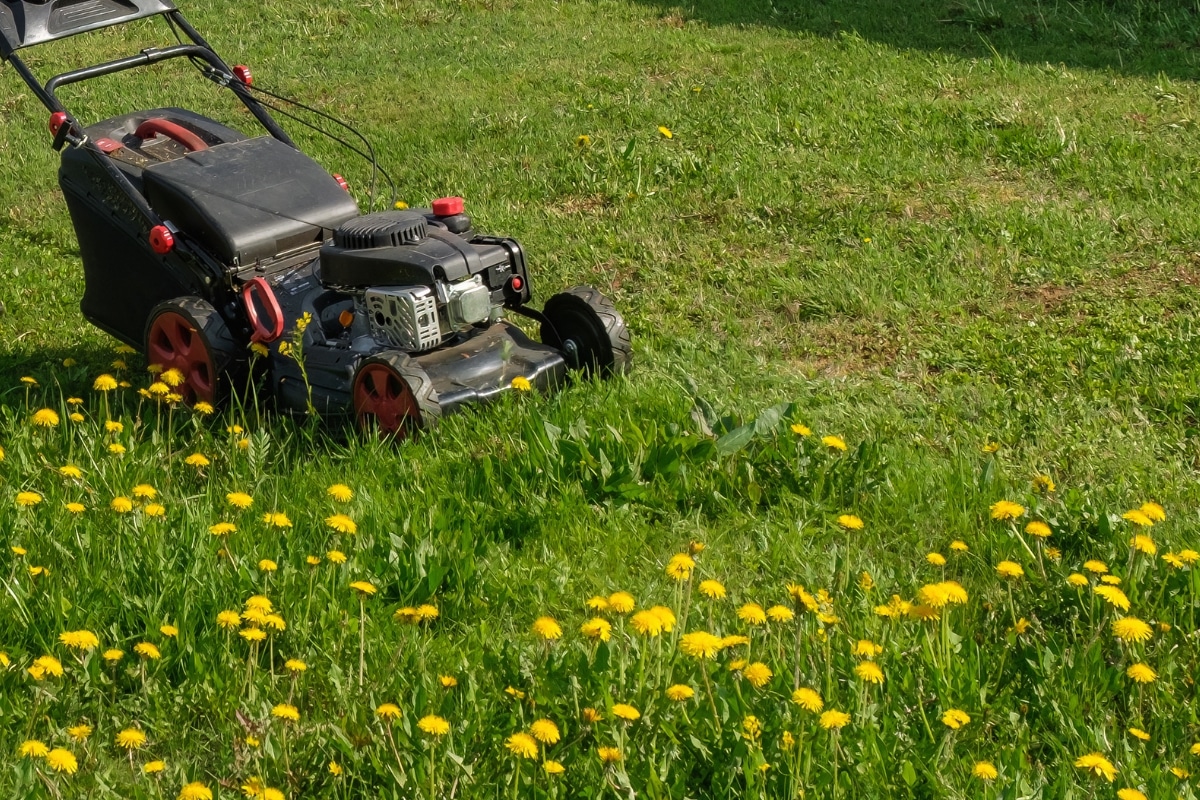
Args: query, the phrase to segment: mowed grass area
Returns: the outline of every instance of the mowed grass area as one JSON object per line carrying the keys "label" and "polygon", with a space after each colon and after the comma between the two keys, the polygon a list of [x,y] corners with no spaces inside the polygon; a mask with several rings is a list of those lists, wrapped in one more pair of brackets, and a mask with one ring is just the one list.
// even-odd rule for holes
{"label": "mowed grass area", "polygon": [[[613,383],[578,383],[551,397],[514,396],[397,448],[345,430],[236,408],[208,417],[143,401],[144,364],[80,322],[81,274],[41,109],[7,69],[0,73],[0,350],[3,552],[0,628],[0,784],[11,796],[175,797],[192,781],[221,798],[268,786],[290,797],[913,796],[1194,797],[1197,644],[1191,548],[1197,548],[1197,285],[1197,9],[1174,3],[881,3],[417,2],[207,4],[184,9],[232,63],[251,63],[258,81],[352,120],[373,140],[410,205],[459,192],[482,228],[520,237],[532,259],[535,293],[591,282],[615,299],[635,334],[635,371]],[[136,107],[177,104],[245,124],[246,118],[182,64],[65,91],[84,121]],[[164,26],[139,25],[29,52],[41,75],[171,41]],[[351,180],[365,206],[368,170],[330,144],[295,128],[307,151]],[[250,612],[235,628],[265,631],[260,643],[218,624],[220,611]],[[72,651],[59,634],[92,631],[99,647]],[[697,631],[736,637],[709,660]],[[51,759],[19,751],[31,739],[72,753]],[[105,395],[91,387],[102,372],[133,384]],[[556,619],[562,638],[547,641],[532,626],[540,616]],[[414,625],[396,611],[424,604],[439,614]],[[48,654],[63,666],[37,679],[26,670]],[[1023,507],[1015,519],[991,519],[1002,499]],[[1122,581],[1106,595],[1093,559]],[[147,740],[127,751],[117,735],[133,728]],[[56,410],[56,427],[32,424],[40,408]],[[254,616],[266,596],[283,623]],[[333,483],[353,490],[347,503],[326,494]],[[349,582],[370,581],[378,594],[360,597]],[[942,716],[954,709],[971,718],[955,729]],[[245,511],[227,501],[233,491],[253,497]],[[669,700],[670,685],[688,686],[694,697]],[[1034,519],[1051,528],[1047,540],[1025,529]]]}

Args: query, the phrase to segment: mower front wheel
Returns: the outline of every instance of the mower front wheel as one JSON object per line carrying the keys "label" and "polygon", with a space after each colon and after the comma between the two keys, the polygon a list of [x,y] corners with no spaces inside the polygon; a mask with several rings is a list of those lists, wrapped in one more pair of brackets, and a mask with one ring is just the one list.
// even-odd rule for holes
{"label": "mower front wheel", "polygon": [[586,286],[577,286],[555,295],[546,302],[542,313],[545,319],[541,326],[541,341],[561,351],[570,367],[605,377],[629,370],[632,353],[630,333],[621,315],[610,301],[596,289]]}
{"label": "mower front wheel", "polygon": [[432,380],[417,362],[405,354],[397,351],[389,351],[364,359],[356,371],[352,386],[353,408],[359,426],[364,430],[377,429],[380,434],[404,438],[418,430],[432,428],[441,416],[441,409]]}
{"label": "mower front wheel", "polygon": [[174,369],[182,376],[182,383],[172,388],[190,405],[200,401],[215,404],[223,400],[229,389],[229,372],[237,357],[238,347],[225,322],[212,305],[200,297],[186,296],[161,303],[152,310],[146,329],[145,352],[148,363],[162,366],[163,371]]}

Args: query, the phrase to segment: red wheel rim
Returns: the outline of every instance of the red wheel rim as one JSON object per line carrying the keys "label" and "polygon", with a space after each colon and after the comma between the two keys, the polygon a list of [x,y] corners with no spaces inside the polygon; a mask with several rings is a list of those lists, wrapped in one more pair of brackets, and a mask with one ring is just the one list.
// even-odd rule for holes
{"label": "red wheel rim", "polygon": [[199,401],[213,402],[215,394],[215,369],[211,355],[200,332],[191,321],[177,312],[168,310],[161,313],[154,320],[148,337],[147,358],[150,363],[162,366],[164,371],[174,368],[184,376],[184,382],[173,389],[189,404]]}
{"label": "red wheel rim", "polygon": [[420,410],[410,386],[394,369],[383,363],[373,363],[362,366],[355,379],[353,395],[355,410],[360,426],[367,428],[375,421],[381,433],[404,436],[408,431],[409,423],[419,423]]}

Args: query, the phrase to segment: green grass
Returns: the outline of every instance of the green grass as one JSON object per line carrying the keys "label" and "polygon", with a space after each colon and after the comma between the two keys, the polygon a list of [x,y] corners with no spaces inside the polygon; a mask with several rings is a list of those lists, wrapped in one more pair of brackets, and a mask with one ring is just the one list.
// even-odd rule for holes
{"label": "green grass", "polygon": [[[236,410],[208,419],[150,409],[130,390],[110,399],[125,430],[109,435],[93,380],[115,357],[105,336],[80,324],[82,276],[41,109],[8,70],[0,71],[0,376],[1,526],[26,555],[0,555],[0,648],[12,661],[0,675],[0,785],[10,796],[173,797],[193,779],[230,798],[255,774],[292,797],[428,796],[432,762],[439,796],[692,796],[853,796],[1111,797],[1114,788],[1138,787],[1149,796],[1195,796],[1168,768],[1192,768],[1197,722],[1194,572],[1130,553],[1124,512],[1151,498],[1167,507],[1167,522],[1150,529],[1161,553],[1195,546],[1200,398],[1196,68],[1200,9],[1183,3],[1023,2],[795,2],[366,2],[208,3],[186,11],[232,63],[251,63],[258,81],[347,117],[374,140],[410,204],[461,192],[482,228],[519,237],[530,254],[537,295],[588,282],[612,296],[635,332],[636,368],[627,378],[504,403],[448,419],[432,435],[394,448],[346,430]],[[788,604],[787,582],[830,591],[837,624],[801,613],[799,655],[791,623],[754,630],[750,656],[777,673],[762,690],[724,667],[745,653],[727,650],[709,670],[717,723],[699,666],[672,645],[687,630],[746,631],[733,612],[745,601]],[[683,616],[684,593],[662,570],[690,541],[706,542],[695,578],[720,578],[731,593],[711,618],[690,584],[688,625],[650,641],[617,624],[611,643],[594,648],[579,633],[586,597],[622,589]],[[175,103],[243,124],[245,117],[180,64],[69,89],[69,105],[88,121],[131,108]],[[1173,626],[1139,647],[1119,646],[1108,630],[1114,612],[1064,579],[1093,557],[1121,576],[1137,617]],[[41,75],[171,41],[162,26],[138,25],[29,52]],[[961,581],[970,598],[937,623],[884,621],[872,608],[944,577]],[[216,614],[260,592],[271,598],[289,626],[258,650],[216,626]],[[503,741],[543,716],[556,720],[564,739],[547,752],[568,770],[552,782],[527,763],[518,773]],[[987,511],[999,499],[1017,500],[1052,525],[1061,563]],[[853,721],[835,738],[789,700],[798,674]],[[118,667],[68,655],[57,635],[85,628],[128,654]],[[69,778],[15,752],[27,737],[72,748],[81,769]],[[363,188],[369,170],[300,129],[304,149]],[[864,637],[882,643],[883,687],[863,687],[850,646]],[[144,481],[160,491],[164,519],[108,509]],[[366,604],[365,686],[359,688],[359,603],[347,583],[363,578],[381,588]],[[391,620],[395,609],[431,600],[441,609],[437,622],[416,629]],[[639,708],[638,723],[582,724],[582,706]],[[1113,787],[1072,766],[1098,750],[1120,770]],[[36,683],[23,670],[45,652],[63,659],[66,675]],[[454,728],[431,752],[416,719],[440,712]],[[150,741],[131,761],[113,743],[118,730],[138,724]],[[529,629],[543,613],[558,618],[565,636],[548,648]],[[1139,689],[1123,672],[1136,659],[1152,665],[1160,679]],[[322,520],[341,509],[358,523],[355,537],[333,534]],[[662,697],[668,682],[690,683],[698,697],[679,707]],[[993,571],[1002,558],[1021,562],[1027,577],[1008,586]],[[61,413],[58,429],[34,429],[29,414],[46,405]],[[302,716],[294,726],[271,719],[271,706],[292,699]],[[161,647],[163,659],[140,666],[131,648],[145,639]],[[993,761],[1001,777],[984,788],[970,773],[977,760]],[[952,735],[938,719],[953,706],[973,721]],[[304,563],[336,546],[350,557],[342,567]],[[387,727],[372,715],[381,702],[398,703],[402,719]],[[236,514],[224,500],[230,490],[254,495],[252,510]],[[84,720],[96,729],[88,743],[69,743],[65,729]],[[323,494],[336,481],[356,490],[345,509]],[[209,525],[235,520],[226,558]],[[603,768],[594,750],[620,743],[621,765]],[[66,421],[68,396],[85,397],[83,424]],[[22,489],[45,495],[33,510],[12,505]],[[262,512],[287,513],[291,530],[267,528]],[[840,434],[850,450],[833,453],[813,439]],[[1039,496],[1029,481],[1048,473],[1058,491]],[[195,451],[214,462],[200,474],[182,460]],[[302,678],[284,676],[287,657],[308,662]],[[758,738],[740,735],[748,714],[765,726]],[[837,527],[844,512],[865,520],[862,532]],[[138,770],[157,757],[168,765],[156,779]],[[81,483],[57,475],[69,462],[85,471]],[[130,381],[145,384],[138,358],[128,357]]]}

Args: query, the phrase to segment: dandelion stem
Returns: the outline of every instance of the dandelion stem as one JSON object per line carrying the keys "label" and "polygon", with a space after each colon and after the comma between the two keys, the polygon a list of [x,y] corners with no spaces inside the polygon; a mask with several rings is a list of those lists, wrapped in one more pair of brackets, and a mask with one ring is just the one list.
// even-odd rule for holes
{"label": "dandelion stem", "polygon": [[716,706],[711,683],[708,673],[707,666],[701,662],[701,671],[704,679],[707,695],[710,702],[710,707],[712,711],[715,725],[719,736],[721,732],[721,725]]}
{"label": "dandelion stem", "polygon": [[365,597],[360,594],[360,647],[359,670],[359,683],[360,689],[364,684],[365,660]]}

